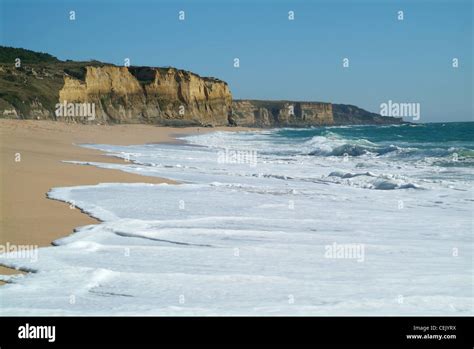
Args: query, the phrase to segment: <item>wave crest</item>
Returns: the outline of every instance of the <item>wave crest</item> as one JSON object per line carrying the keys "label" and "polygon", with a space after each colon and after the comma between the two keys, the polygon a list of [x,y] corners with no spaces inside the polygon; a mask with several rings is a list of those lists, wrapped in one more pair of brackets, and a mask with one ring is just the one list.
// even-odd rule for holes
{"label": "wave crest", "polygon": [[393,152],[397,152],[402,150],[401,148],[394,145],[384,146],[380,146],[366,139],[349,140],[341,137],[331,132],[327,132],[325,136],[316,136],[306,142],[306,146],[310,148],[308,155],[319,156],[360,156],[368,154],[372,154],[378,156],[387,154]]}

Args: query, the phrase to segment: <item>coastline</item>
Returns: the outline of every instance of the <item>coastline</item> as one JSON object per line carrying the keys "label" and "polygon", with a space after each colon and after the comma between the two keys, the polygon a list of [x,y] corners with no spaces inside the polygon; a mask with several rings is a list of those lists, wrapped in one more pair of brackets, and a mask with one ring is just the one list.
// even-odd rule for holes
{"label": "coastline", "polygon": [[[89,143],[123,145],[154,143],[176,143],[181,142],[174,137],[218,131],[240,131],[249,129],[234,127],[220,127],[212,128],[194,127],[178,128],[139,124],[116,125],[94,125],[72,124],[51,121],[15,120],[0,119],[0,155],[1,161],[0,174],[2,179],[0,187],[0,245],[35,245],[39,247],[50,246],[54,240],[71,234],[76,227],[100,222],[76,208],[72,210],[67,203],[47,198],[46,194],[53,187],[92,185],[105,182],[138,183],[161,183],[176,184],[177,182],[163,178],[143,176],[124,172],[119,170],[103,169],[92,166],[81,166],[61,162],[67,160],[124,163],[124,160],[106,155],[100,151],[81,147],[77,144]],[[0,274],[14,274],[20,271],[0,266]]]}

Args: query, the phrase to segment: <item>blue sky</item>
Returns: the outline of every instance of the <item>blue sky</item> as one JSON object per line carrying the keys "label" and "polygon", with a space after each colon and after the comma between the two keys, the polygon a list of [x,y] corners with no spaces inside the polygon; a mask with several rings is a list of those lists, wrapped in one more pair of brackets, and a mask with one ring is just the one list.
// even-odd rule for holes
{"label": "blue sky", "polygon": [[[171,66],[189,70],[204,76],[213,76],[227,81],[235,98],[307,100],[354,104],[374,112],[380,112],[380,104],[388,101],[421,103],[421,122],[473,120],[473,5],[471,0],[429,1],[416,0],[402,1],[310,1],[286,0],[222,1],[196,0],[185,1],[101,0],[64,1],[38,0],[0,0],[0,44],[51,53],[61,59],[85,60],[94,59],[121,65],[129,57],[132,65]],[[350,61],[349,69],[342,68],[342,60],[346,56]],[[177,20],[180,9],[186,12],[186,21]],[[69,21],[69,10],[76,10],[76,21]],[[453,57],[459,58],[459,68],[454,69],[451,64]],[[398,10],[404,10],[404,21],[397,21]],[[295,21],[288,21],[289,10],[295,11]],[[234,68],[233,59],[240,58],[240,68]]]}

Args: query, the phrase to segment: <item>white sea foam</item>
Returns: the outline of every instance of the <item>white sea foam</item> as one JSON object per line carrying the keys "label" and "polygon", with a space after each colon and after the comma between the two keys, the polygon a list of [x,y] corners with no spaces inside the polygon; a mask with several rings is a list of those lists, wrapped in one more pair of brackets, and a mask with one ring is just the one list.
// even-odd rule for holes
{"label": "white sea foam", "polygon": [[[55,241],[55,247],[42,248],[37,261],[0,259],[3,264],[37,272],[22,276],[3,276],[10,284],[0,287],[1,315],[141,314],[145,315],[220,314],[378,315],[383,314],[472,314],[472,194],[468,180],[439,179],[426,175],[429,171],[427,163],[409,164],[369,154],[343,159],[338,156],[318,157],[301,151],[287,152],[288,145],[272,143],[270,130],[262,134],[242,133],[216,133],[188,138],[193,143],[210,147],[182,145],[145,145],[129,146],[87,145],[132,160],[129,164],[74,162],[79,166],[85,164],[146,175],[172,178],[185,184],[169,185],[103,183],[99,185],[51,189],[48,196],[68,202],[101,220],[102,224],[80,227],[74,234]],[[253,167],[245,163],[219,163],[218,149],[229,148],[257,150],[257,166]],[[362,262],[345,256],[329,258],[326,253],[328,246],[354,246],[364,246],[364,257]]]}

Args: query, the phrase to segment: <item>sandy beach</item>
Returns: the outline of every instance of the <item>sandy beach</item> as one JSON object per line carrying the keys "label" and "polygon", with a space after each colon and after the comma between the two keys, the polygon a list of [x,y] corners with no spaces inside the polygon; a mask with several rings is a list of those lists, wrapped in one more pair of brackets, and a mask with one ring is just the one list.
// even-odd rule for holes
{"label": "sandy beach", "polygon": [[[1,196],[0,207],[0,244],[49,246],[55,239],[71,234],[75,227],[97,223],[97,221],[77,209],[71,209],[68,204],[46,198],[46,194],[51,188],[78,185],[90,185],[108,182],[175,183],[167,179],[141,176],[113,170],[63,163],[64,160],[107,162],[123,162],[123,160],[104,155],[99,151],[80,147],[75,144],[88,143],[113,144],[122,145],[162,142],[176,142],[175,135],[201,133],[220,130],[242,130],[238,128],[182,128],[160,127],[149,125],[93,125],[71,124],[49,121],[15,120],[0,120],[0,150],[1,162],[0,173],[1,179],[0,192]],[[0,274],[10,274],[18,271],[0,267]]]}

